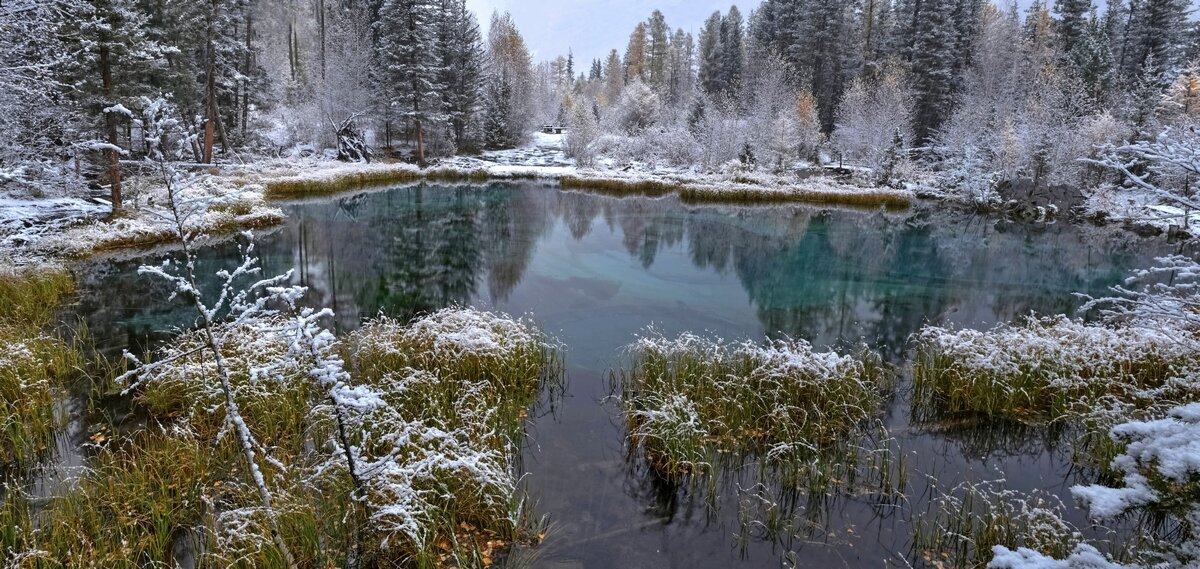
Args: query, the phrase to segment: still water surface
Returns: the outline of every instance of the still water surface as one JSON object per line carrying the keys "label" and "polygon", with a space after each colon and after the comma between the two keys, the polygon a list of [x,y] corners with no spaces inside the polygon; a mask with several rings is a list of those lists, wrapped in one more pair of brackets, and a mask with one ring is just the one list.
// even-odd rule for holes
{"label": "still water surface", "polygon": [[[1070,501],[1067,489],[1075,481],[1067,451],[1037,439],[1023,440],[910,426],[905,380],[884,419],[910,457],[911,507],[883,509],[853,498],[806,506],[807,529],[779,543],[750,534],[749,544],[738,539],[737,473],[724,474],[722,509],[712,513],[694,493],[662,484],[626,452],[624,427],[608,397],[608,372],[623,361],[621,349],[650,324],[669,334],[704,331],[731,339],[791,336],[832,348],[865,342],[903,369],[911,335],[926,323],[983,328],[1031,313],[1071,313],[1081,303],[1074,293],[1100,294],[1172,247],[1104,230],[1060,224],[1043,227],[1016,226],[988,218],[919,212],[890,214],[797,206],[753,207],[689,207],[672,198],[612,198],[530,184],[498,184],[485,187],[418,186],[287,205],[289,221],[282,229],[257,237],[257,251],[268,275],[296,268],[293,282],[310,287],[308,303],[334,308],[342,332],[379,313],[405,318],[449,305],[467,305],[531,317],[566,346],[570,385],[560,406],[543,414],[528,431],[523,460],[537,510],[553,519],[554,529],[539,551],[538,566],[550,568],[611,567],[778,567],[789,549],[802,567],[905,567],[909,557],[910,514],[924,510],[920,497],[931,479],[940,485],[1005,477],[1013,490],[1045,489]],[[192,323],[187,305],[169,302],[162,282],[136,274],[137,265],[162,263],[162,254],[130,260],[100,262],[86,269],[79,313],[105,351],[144,350]],[[238,247],[228,243],[201,250],[198,271],[208,275],[238,263]]]}

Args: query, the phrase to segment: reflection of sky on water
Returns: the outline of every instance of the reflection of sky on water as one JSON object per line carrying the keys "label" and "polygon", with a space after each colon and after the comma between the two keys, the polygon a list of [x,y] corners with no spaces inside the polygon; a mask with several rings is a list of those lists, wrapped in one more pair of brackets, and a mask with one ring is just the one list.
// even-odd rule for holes
{"label": "reflection of sky on water", "polygon": [[[549,513],[559,526],[543,549],[545,567],[725,567],[743,563],[732,539],[734,514],[709,518],[682,494],[667,498],[625,460],[622,426],[600,402],[607,394],[607,372],[636,333],[652,323],[667,333],[707,331],[730,338],[790,335],[828,346],[865,341],[901,363],[909,336],[925,322],[981,327],[1027,314],[1069,312],[1080,303],[1072,292],[1102,293],[1164,248],[1063,224],[1035,231],[980,218],[920,213],[888,214],[794,207],[740,208],[685,206],[673,199],[615,199],[530,185],[477,188],[405,188],[289,207],[290,221],[282,230],[263,237],[257,246],[268,275],[296,267],[295,281],[310,287],[309,302],[334,308],[342,331],[379,312],[403,318],[451,304],[469,304],[533,317],[567,346],[572,382],[557,420],[544,419],[531,429],[524,463],[541,512]],[[886,419],[907,449],[918,453],[916,468],[943,481],[996,476],[995,467],[1009,473],[1015,488],[1043,487],[1064,495],[1069,463],[1033,442],[1013,449],[967,437],[920,434],[909,429],[903,392]],[[96,267],[78,310],[95,338],[111,349],[143,346],[190,322],[186,306],[168,302],[162,284],[135,274],[136,262]],[[866,504],[848,501],[822,517],[823,524],[802,548],[802,566],[876,566],[904,550],[908,531],[894,516],[881,518]],[[203,250],[198,271],[209,275],[236,262],[237,248],[229,245]],[[777,563],[780,553],[761,543],[750,546],[745,567]]]}

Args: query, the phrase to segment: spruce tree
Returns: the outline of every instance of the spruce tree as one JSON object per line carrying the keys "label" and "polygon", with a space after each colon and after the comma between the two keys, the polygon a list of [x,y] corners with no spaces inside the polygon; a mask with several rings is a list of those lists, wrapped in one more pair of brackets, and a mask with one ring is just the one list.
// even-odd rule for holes
{"label": "spruce tree", "polygon": [[481,102],[484,59],[484,52],[479,25],[473,13],[467,9],[465,0],[442,0],[441,13],[441,31],[439,35],[439,48],[441,77],[439,83],[444,86],[443,95],[443,105],[448,119],[455,150],[460,152],[476,150],[481,142],[481,129],[477,128]]}
{"label": "spruce tree", "polygon": [[1089,19],[1088,15],[1093,9],[1091,0],[1055,0],[1054,11],[1058,17],[1056,30],[1061,52],[1068,55],[1084,37],[1088,32]]}
{"label": "spruce tree", "polygon": [[438,55],[437,26],[440,7],[431,0],[384,0],[381,6],[377,23],[379,36],[379,60],[384,67],[382,71],[391,91],[386,99],[390,107],[410,122],[415,140],[418,162],[425,163],[425,132],[444,124],[445,116],[440,95],[446,87],[440,83],[443,73]]}
{"label": "spruce tree", "polygon": [[919,22],[913,54],[912,68],[916,98],[914,125],[914,133],[917,140],[923,143],[928,140],[948,115],[953,101],[954,64],[953,43],[953,23],[949,16],[949,0],[922,0],[924,15]]}

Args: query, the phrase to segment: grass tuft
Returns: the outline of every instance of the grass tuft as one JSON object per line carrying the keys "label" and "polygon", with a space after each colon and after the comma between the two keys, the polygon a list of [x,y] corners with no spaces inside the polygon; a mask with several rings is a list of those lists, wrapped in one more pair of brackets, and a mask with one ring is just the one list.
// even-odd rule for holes
{"label": "grass tuft", "polygon": [[1182,403],[1200,400],[1200,385],[1189,379],[1200,355],[1200,344],[1189,333],[1145,328],[1097,326],[1062,317],[1047,319],[1030,319],[1021,325],[1003,325],[986,332],[929,327],[918,333],[914,372],[914,418],[921,423],[955,421],[972,415],[1030,425],[1059,425],[1074,428],[1080,438],[1073,447],[1078,457],[1103,470],[1121,448],[1107,434],[1114,425],[1130,420],[1164,415],[1168,409]]}
{"label": "grass tuft", "polygon": [[1003,488],[1003,482],[985,482],[977,484],[963,483],[947,492],[932,489],[936,494],[929,503],[929,511],[915,517],[913,543],[917,554],[932,567],[984,568],[992,559],[994,546],[1003,546],[1009,549],[1026,548],[1056,559],[1066,559],[1084,539],[1080,531],[1061,517],[1066,507],[1056,496],[1038,491],[1026,494]]}
{"label": "grass tuft", "polygon": [[81,373],[83,358],[80,352],[51,331],[62,302],[73,290],[75,284],[70,274],[61,269],[38,267],[24,269],[0,268],[0,343],[4,348],[0,355],[0,469],[26,470],[50,454],[61,420],[55,414],[55,405],[59,392]]}
{"label": "grass tuft", "polygon": [[778,341],[762,346],[749,342],[737,344],[686,334],[671,340],[653,331],[630,346],[632,361],[615,379],[633,443],[644,448],[651,465],[664,475],[679,476],[703,471],[712,464],[708,457],[721,452],[755,452],[776,463],[801,465],[814,455],[865,433],[871,418],[880,413],[887,393],[893,384],[893,375],[876,355],[864,350],[858,357],[816,352],[804,341]]}

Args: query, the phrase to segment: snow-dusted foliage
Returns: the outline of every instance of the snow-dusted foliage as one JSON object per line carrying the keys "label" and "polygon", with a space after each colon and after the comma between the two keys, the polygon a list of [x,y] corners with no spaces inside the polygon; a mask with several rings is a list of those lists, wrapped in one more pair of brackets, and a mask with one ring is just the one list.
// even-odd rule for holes
{"label": "snow-dusted foliage", "polygon": [[[931,486],[932,508],[917,520],[914,535],[915,544],[933,558],[955,567],[981,567],[991,558],[996,567],[1012,567],[1014,563],[1073,557],[1077,552],[1084,555],[1081,559],[1105,561],[1106,557],[1084,542],[1084,537],[1080,530],[1062,518],[1067,507],[1054,495],[1044,491],[1022,492],[1007,488],[1004,479],[977,483],[965,482],[945,491]],[[1070,565],[1069,567],[1092,567],[1088,565]],[[1102,564],[1095,569],[1110,567]]]}
{"label": "snow-dusted foliage", "polygon": [[1119,173],[1130,188],[1149,195],[1157,201],[1180,209],[1178,214],[1166,219],[1176,225],[1187,227],[1191,224],[1191,212],[1200,208],[1194,185],[1195,178],[1200,172],[1200,136],[1191,128],[1165,130],[1152,140],[1145,140],[1124,144],[1111,144],[1100,147],[1099,158],[1090,162]]}
{"label": "snow-dusted foliage", "polygon": [[1187,380],[1186,372],[1194,367],[1200,343],[1189,334],[1161,326],[1089,324],[1063,317],[1043,319],[1030,318],[1022,325],[1003,325],[988,331],[960,330],[927,327],[917,335],[918,357],[914,372],[918,406],[933,414],[972,412],[1027,421],[1053,421],[1082,418],[1104,430],[1134,412],[1143,412],[1184,398],[1200,396],[1200,384]]}
{"label": "snow-dusted foliage", "polygon": [[865,354],[860,357],[817,351],[802,340],[777,341],[762,345],[750,341],[735,343],[687,334],[671,339],[651,329],[628,348],[633,362],[621,375],[618,395],[629,423],[631,442],[642,447],[655,467],[671,476],[706,471],[713,451],[761,452],[767,459],[787,464],[841,442],[856,440],[854,435],[879,409],[892,377],[875,355]]}
{"label": "snow-dusted foliage", "polygon": [[1092,546],[1087,544],[1079,544],[1066,558],[1060,560],[1025,547],[1019,547],[1014,550],[1000,545],[994,546],[993,551],[994,555],[991,561],[987,564],[988,569],[1130,569],[1129,567],[1112,561]]}
{"label": "snow-dusted foliage", "polygon": [[376,319],[348,339],[353,355],[352,366],[357,380],[377,391],[383,403],[356,418],[355,440],[364,467],[362,473],[369,514],[387,544],[416,553],[430,551],[437,536],[454,533],[459,522],[469,520],[512,541],[521,527],[522,501],[517,494],[518,475],[512,462],[523,418],[543,387],[563,380],[555,347],[529,323],[502,315],[466,309],[447,309],[405,325],[389,319]]}
{"label": "snow-dusted foliage", "polygon": [[877,175],[881,175],[890,152],[899,136],[900,151],[905,151],[906,141],[910,140],[912,94],[905,77],[898,69],[888,69],[881,77],[869,80],[864,77],[853,82],[840,103],[835,130],[831,140],[832,146],[842,153],[847,163],[861,165],[871,169]]}

